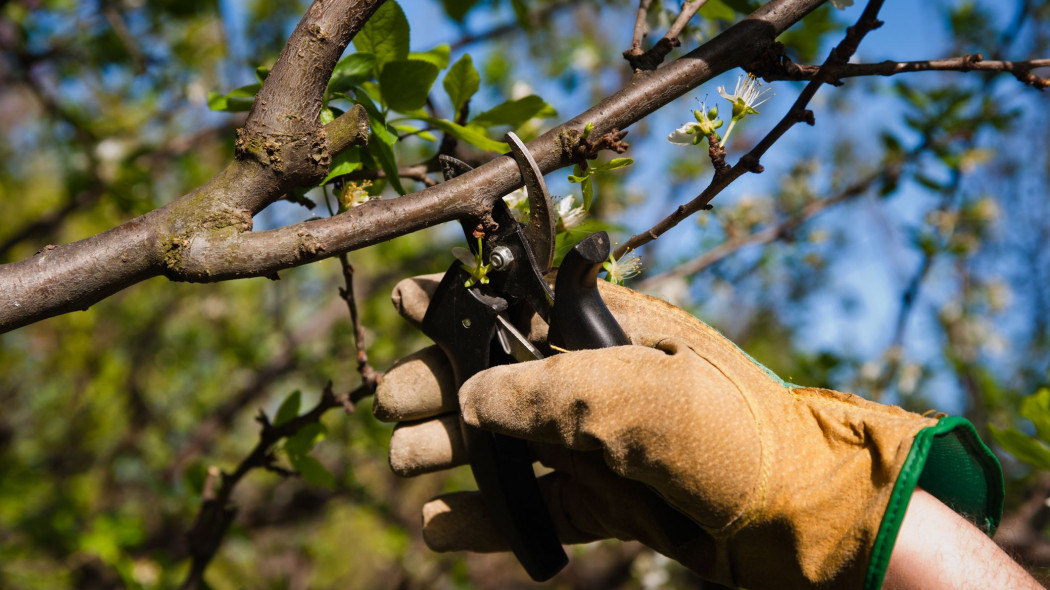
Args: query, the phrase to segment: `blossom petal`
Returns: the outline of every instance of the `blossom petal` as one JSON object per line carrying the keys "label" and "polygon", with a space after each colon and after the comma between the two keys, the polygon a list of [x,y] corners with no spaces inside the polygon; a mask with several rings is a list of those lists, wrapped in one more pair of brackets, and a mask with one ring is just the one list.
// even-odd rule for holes
{"label": "blossom petal", "polygon": [[670,143],[678,145],[692,145],[694,139],[696,124],[694,123],[687,123],[669,134],[667,138]]}

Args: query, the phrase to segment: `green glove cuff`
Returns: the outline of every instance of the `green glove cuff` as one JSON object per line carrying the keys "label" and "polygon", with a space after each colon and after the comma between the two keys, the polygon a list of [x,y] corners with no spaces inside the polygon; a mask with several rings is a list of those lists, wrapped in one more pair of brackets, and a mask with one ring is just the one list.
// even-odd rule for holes
{"label": "green glove cuff", "polygon": [[895,542],[910,499],[917,485],[975,524],[990,536],[994,534],[1002,516],[1004,497],[1004,482],[1000,464],[992,452],[981,440],[970,421],[959,417],[944,417],[936,425],[919,430],[895,485],[876,538],[864,585],[865,590],[877,590],[881,587]]}

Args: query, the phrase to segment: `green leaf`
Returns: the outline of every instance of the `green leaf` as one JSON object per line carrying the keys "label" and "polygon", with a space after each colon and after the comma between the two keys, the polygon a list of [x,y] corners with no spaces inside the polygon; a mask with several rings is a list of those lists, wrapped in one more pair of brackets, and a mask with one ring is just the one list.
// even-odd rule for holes
{"label": "green leaf", "polygon": [[1034,394],[1023,399],[1020,405],[1019,411],[1022,416],[1030,420],[1035,426],[1038,438],[1045,442],[1050,443],[1050,389],[1044,388],[1039,390]]}
{"label": "green leaf", "polygon": [[757,10],[760,5],[759,3],[752,0],[723,0],[724,3],[734,10],[741,14],[749,14]]}
{"label": "green leaf", "polygon": [[588,236],[599,231],[613,231],[619,227],[593,219],[587,219],[578,225],[563,232],[559,232],[556,236],[554,267],[559,267],[564,257],[573,246]]}
{"label": "green leaf", "polygon": [[226,96],[214,91],[209,91],[207,97],[207,104],[210,109],[216,111],[228,111],[228,102]]}
{"label": "green leaf", "polygon": [[557,112],[538,95],[530,95],[520,99],[506,102],[480,114],[469,123],[474,126],[487,127],[499,125],[507,125],[514,129],[519,127],[530,119],[535,118],[544,118],[557,116]]}
{"label": "green leaf", "polygon": [[371,78],[373,70],[376,66],[376,57],[369,53],[358,52],[345,57],[338,62],[335,67],[327,88],[327,93],[346,93],[352,88]]}
{"label": "green leaf", "polygon": [[528,5],[525,0],[511,0],[511,4],[515,14],[518,24],[523,27],[528,28],[530,24]]}
{"label": "green leaf", "polygon": [[334,476],[316,459],[308,455],[303,454],[295,455],[290,454],[289,459],[293,466],[298,472],[304,481],[312,485],[321,487],[334,488]]}
{"label": "green leaf", "polygon": [[321,124],[326,125],[331,122],[335,119],[335,115],[331,108],[326,107],[321,110],[319,118]]}
{"label": "green leaf", "polygon": [[337,177],[349,174],[362,167],[360,148],[355,146],[351,146],[339,154],[333,159],[329,173],[326,177],[320,184],[326,184]]}
{"label": "green leaf", "polygon": [[286,451],[290,455],[302,455],[307,453],[319,442],[324,439],[327,433],[327,429],[320,423],[315,422],[303,426],[294,435],[290,436],[285,440],[284,447]]}
{"label": "green leaf", "polygon": [[241,112],[250,110],[253,103],[255,94],[261,89],[261,84],[256,83],[238,88],[224,95],[214,92],[209,92],[207,100],[208,105],[211,110],[233,112]]}
{"label": "green leaf", "polygon": [[358,93],[356,101],[365,108],[369,116],[372,140],[367,145],[368,153],[372,154],[387,175],[387,179],[400,195],[407,194],[397,173],[397,166],[392,147],[397,140],[396,132],[388,126],[383,115],[366,93]]}
{"label": "green leaf", "polygon": [[940,192],[947,189],[942,184],[931,178],[921,173],[917,173],[914,178],[920,184],[931,191]]}
{"label": "green leaf", "polygon": [[581,176],[578,176],[574,174],[568,176],[568,181],[571,183],[580,183],[589,178],[590,174],[589,175],[590,170],[588,170],[588,173]]}
{"label": "green leaf", "polygon": [[255,69],[255,74],[260,84],[263,83],[270,72],[272,68],[268,66],[260,66]]}
{"label": "green leaf", "polygon": [[593,172],[599,172],[610,171],[626,167],[631,165],[635,162],[630,158],[615,158],[607,162],[598,164],[592,167]]}
{"label": "green leaf", "polygon": [[393,0],[388,0],[381,5],[354,38],[354,45],[359,52],[369,53],[375,56],[376,62],[376,68],[380,73],[387,63],[398,60],[407,59],[409,52],[409,24],[401,7]]}
{"label": "green leaf", "polygon": [[398,124],[392,123],[391,126],[401,135],[409,134],[414,135],[422,139],[429,141],[437,141],[437,138],[430,131],[420,131],[420,129],[412,125]]}
{"label": "green leaf", "polygon": [[457,22],[462,23],[467,12],[476,5],[478,4],[479,0],[441,0],[446,13],[451,18]]}
{"label": "green leaf", "polygon": [[383,69],[379,77],[380,90],[383,101],[391,108],[398,111],[409,111],[421,108],[425,105],[430,89],[437,77],[439,70],[435,65],[429,62],[420,60],[396,60],[388,63]]}
{"label": "green leaf", "polygon": [[447,44],[441,44],[426,52],[413,52],[409,54],[408,59],[426,61],[433,64],[440,70],[447,68],[450,61],[450,46]]}
{"label": "green leaf", "polygon": [[248,85],[237,88],[227,94],[227,98],[253,98],[261,88],[261,84],[257,83]]}
{"label": "green leaf", "polygon": [[461,140],[482,149],[499,153],[503,153],[509,151],[509,147],[506,143],[493,140],[488,137],[482,130],[472,126],[462,126],[446,120],[429,117],[424,117],[423,119],[432,126],[437,128],[451,135],[457,139]]}
{"label": "green leaf", "polygon": [[593,181],[590,175],[582,181],[581,185],[583,200],[583,208],[586,212],[590,210],[594,195]]}
{"label": "green leaf", "polygon": [[1045,445],[1013,428],[1001,430],[993,425],[989,425],[990,432],[999,445],[1019,460],[1044,470],[1050,470],[1050,449]]}
{"label": "green leaf", "polygon": [[468,54],[464,54],[449,70],[443,81],[443,85],[453,105],[454,111],[457,117],[463,107],[478,90],[480,86],[480,77],[472,62],[472,57]]}
{"label": "green leaf", "polygon": [[301,400],[301,391],[295,390],[282,402],[275,415],[272,424],[278,426],[297,417],[299,412]]}
{"label": "green leaf", "polygon": [[709,0],[699,11],[700,16],[705,20],[720,20],[731,23],[735,21],[737,17],[737,12],[722,0]]}

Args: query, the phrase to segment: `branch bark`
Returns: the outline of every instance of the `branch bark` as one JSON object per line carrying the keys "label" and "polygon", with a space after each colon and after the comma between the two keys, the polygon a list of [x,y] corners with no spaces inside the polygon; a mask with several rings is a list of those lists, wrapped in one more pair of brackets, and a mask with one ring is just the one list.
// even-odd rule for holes
{"label": "branch bark", "polygon": [[[162,274],[173,280],[210,281],[272,275],[278,271],[365,247],[440,223],[467,216],[482,216],[496,199],[523,184],[513,159],[503,155],[454,180],[397,199],[369,202],[333,217],[262,232],[251,232],[251,217],[298,182],[317,182],[327,170],[325,135],[313,132],[319,102],[287,87],[308,88],[319,98],[339,54],[380,0],[317,0],[295,32],[260,92],[238,144],[238,158],[202,188],[166,206],[98,236],[42,252],[26,260],[0,267],[0,331],[7,331],[54,315],[86,307],[136,282]],[[528,144],[544,174],[570,164],[586,123],[592,123],[597,136],[625,128],[720,73],[753,62],[772,44],[775,37],[820,5],[824,0],[773,0],[708,43],[660,69],[636,74],[627,86],[590,109]],[[277,123],[281,115],[295,115],[295,122]],[[265,131],[275,141],[259,141]]]}

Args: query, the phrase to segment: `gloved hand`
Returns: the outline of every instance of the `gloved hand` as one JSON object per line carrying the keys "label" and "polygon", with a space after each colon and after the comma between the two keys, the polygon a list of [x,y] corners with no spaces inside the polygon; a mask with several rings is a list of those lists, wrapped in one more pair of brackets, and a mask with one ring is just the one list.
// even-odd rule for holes
{"label": "gloved hand", "polygon": [[[605,538],[636,539],[688,566],[703,577],[730,586],[754,588],[879,587],[906,504],[929,457],[940,457],[933,440],[948,436],[962,451],[951,455],[978,475],[955,486],[974,488],[980,497],[958,500],[970,514],[995,521],[994,473],[967,423],[945,423],[840,392],[787,385],[713,329],[668,303],[604,283],[601,296],[632,341],[630,346],[558,354],[544,360],[490,368],[468,380],[457,394],[444,354],[434,346],[402,360],[387,373],[374,400],[378,419],[399,422],[391,440],[390,463],[396,473],[408,476],[466,463],[458,414],[469,424],[531,441],[538,460],[556,470],[540,479],[559,537],[567,544]],[[487,519],[482,499],[475,493],[459,493],[436,498],[423,507],[425,541],[434,550],[500,551],[507,548]],[[646,485],[702,527],[703,536],[674,548],[640,505]],[[418,326],[440,276],[411,278],[396,286],[393,299],[401,315]],[[529,338],[545,340],[544,325],[535,321]]]}

